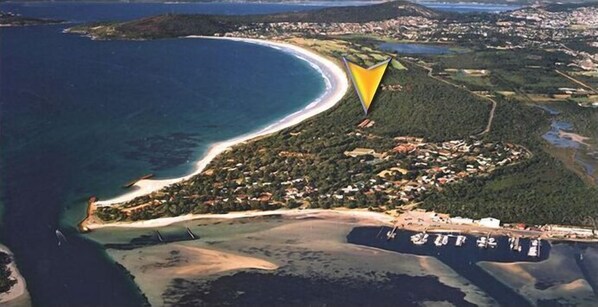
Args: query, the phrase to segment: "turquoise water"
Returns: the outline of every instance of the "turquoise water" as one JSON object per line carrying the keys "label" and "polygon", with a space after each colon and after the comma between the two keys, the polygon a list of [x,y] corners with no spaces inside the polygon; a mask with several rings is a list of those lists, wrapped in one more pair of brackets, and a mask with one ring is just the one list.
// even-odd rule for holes
{"label": "turquoise water", "polygon": [[[188,173],[210,144],[258,129],[305,106],[318,97],[325,88],[324,80],[309,64],[281,51],[262,46],[222,40],[176,39],[149,41],[96,41],[63,32],[64,25],[0,28],[0,191],[4,208],[0,239],[12,249],[36,305],[50,306],[91,305],[119,306],[139,305],[144,301],[126,274],[109,260],[101,247],[77,234],[73,227],[84,214],[87,198],[92,195],[106,198],[121,193],[123,184],[144,174],[153,173],[159,178],[178,176]],[[103,4],[17,4],[1,4],[1,10],[10,10],[31,16],[85,20],[108,19],[113,11],[115,19],[155,13],[169,5]],[[211,12],[224,10],[228,13],[254,13],[262,7],[264,12],[296,9],[292,6],[221,4],[217,6],[193,6],[193,12],[206,8]],[[55,229],[61,229],[69,242],[58,247]]]}

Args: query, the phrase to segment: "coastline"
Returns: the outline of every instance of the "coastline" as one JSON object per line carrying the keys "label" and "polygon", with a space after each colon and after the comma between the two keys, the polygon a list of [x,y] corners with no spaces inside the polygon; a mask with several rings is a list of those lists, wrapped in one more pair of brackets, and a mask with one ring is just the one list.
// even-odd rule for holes
{"label": "coastline", "polygon": [[[348,80],[344,71],[341,67],[332,61],[320,55],[306,49],[287,43],[255,39],[220,37],[194,36],[187,36],[188,39],[222,39],[262,45],[286,52],[295,57],[307,62],[324,77],[326,85],[326,89],[317,99],[300,110],[290,114],[279,120],[257,131],[247,133],[232,139],[212,144],[204,155],[195,165],[195,170],[186,176],[168,179],[143,179],[132,185],[132,190],[116,197],[109,199],[95,202],[95,206],[107,206],[118,203],[126,202],[140,196],[146,195],[172,184],[187,180],[202,172],[215,157],[234,146],[256,138],[266,136],[297,124],[329,109],[343,98],[349,87]],[[80,228],[85,228],[84,224],[87,219],[80,224]]]}
{"label": "coastline", "polygon": [[0,305],[8,304],[18,299],[25,298],[25,295],[27,292],[25,279],[23,277],[20,273],[15,263],[13,253],[5,246],[0,244],[0,251],[6,253],[12,257],[12,262],[7,266],[11,271],[11,277],[15,279],[18,282],[6,293],[0,294]]}

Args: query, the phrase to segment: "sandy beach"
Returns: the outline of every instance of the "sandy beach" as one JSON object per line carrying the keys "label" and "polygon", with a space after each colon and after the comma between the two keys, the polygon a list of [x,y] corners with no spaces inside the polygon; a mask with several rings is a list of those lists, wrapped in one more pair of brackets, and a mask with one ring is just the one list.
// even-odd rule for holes
{"label": "sandy beach", "polygon": [[591,306],[596,306],[596,297],[591,286],[580,269],[580,264],[587,266],[589,270],[593,270],[591,266],[595,260],[590,258],[579,264],[574,260],[580,256],[576,255],[581,252],[587,255],[592,255],[587,251],[580,251],[574,245],[556,244],[552,246],[550,257],[545,261],[534,263],[516,262],[512,263],[482,262],[477,264],[495,278],[519,293],[526,298],[533,304],[541,304],[541,300],[557,300],[564,305]]}
{"label": "sandy beach", "polygon": [[308,62],[311,66],[322,74],[326,84],[326,90],[315,100],[302,109],[283,118],[259,130],[226,141],[213,144],[201,160],[197,162],[193,172],[183,177],[158,180],[147,179],[141,180],[133,185],[131,191],[114,198],[96,202],[96,206],[105,206],[125,202],[161,189],[169,185],[182,181],[187,180],[203,171],[210,162],[219,154],[236,145],[258,137],[265,136],[295,125],[306,119],[316,115],[329,109],[342,99],[349,87],[348,80],[345,73],[341,67],[332,61],[311,51],[290,44],[256,39],[213,37],[189,36],[188,39],[221,39],[238,41],[266,46],[286,52],[300,59]]}
{"label": "sandy beach", "polygon": [[[5,306],[10,306],[14,304],[14,306],[29,306],[28,298],[28,294],[26,288],[26,284],[24,279],[17,268],[14,261],[9,264],[8,268],[11,270],[11,277],[17,280],[17,283],[6,293],[0,294],[0,305]],[[5,245],[0,245],[0,251],[8,254],[12,256],[11,252]]]}
{"label": "sandy beach", "polygon": [[374,221],[379,224],[392,225],[395,218],[393,216],[382,213],[364,210],[350,209],[281,209],[270,211],[255,211],[233,212],[226,214],[190,214],[174,217],[168,217],[142,221],[130,222],[96,223],[88,221],[80,225],[88,230],[100,229],[110,227],[139,228],[149,228],[162,227],[181,222],[202,219],[232,219],[282,215],[288,217],[297,217],[308,218],[312,217],[329,218],[351,218],[359,220]]}

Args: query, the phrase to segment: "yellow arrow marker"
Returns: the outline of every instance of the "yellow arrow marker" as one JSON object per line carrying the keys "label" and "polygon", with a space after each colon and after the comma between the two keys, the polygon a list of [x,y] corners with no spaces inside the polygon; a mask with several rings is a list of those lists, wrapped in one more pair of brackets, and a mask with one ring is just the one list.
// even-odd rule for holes
{"label": "yellow arrow marker", "polygon": [[364,111],[367,115],[371,104],[388,65],[391,59],[384,61],[366,69],[343,58],[345,64],[348,72],[351,77],[354,86],[357,92],[363,107]]}

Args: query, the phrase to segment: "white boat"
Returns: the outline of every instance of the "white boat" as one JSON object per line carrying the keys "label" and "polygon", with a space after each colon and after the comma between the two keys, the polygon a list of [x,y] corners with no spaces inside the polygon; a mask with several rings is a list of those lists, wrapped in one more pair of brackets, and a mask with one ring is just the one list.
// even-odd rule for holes
{"label": "white boat", "polygon": [[495,238],[491,237],[488,240],[487,244],[492,248],[495,248],[497,245],[498,244]]}
{"label": "white boat", "polygon": [[449,240],[449,236],[448,235],[444,235],[441,242],[443,246],[444,245],[447,245]]}
{"label": "white boat", "polygon": [[417,233],[419,234],[412,235],[410,238],[412,242],[418,241],[423,237],[423,233]]}
{"label": "white boat", "polygon": [[410,237],[413,244],[418,245],[422,245],[426,243],[429,236],[428,234],[424,233],[419,233]]}
{"label": "white boat", "polygon": [[58,243],[57,241],[58,246],[61,246],[62,243],[66,243],[68,242],[66,238],[63,233],[59,230],[58,229],[54,231],[56,232],[55,233],[57,238]]}
{"label": "white boat", "polygon": [[396,231],[398,227],[396,225],[393,229],[388,231],[386,235],[387,236],[387,240],[391,240],[395,238],[396,236]]}
{"label": "white boat", "polygon": [[455,245],[457,246],[461,246],[465,243],[466,239],[466,236],[460,235],[458,235],[457,238]]}
{"label": "white boat", "polygon": [[511,250],[521,252],[522,248],[520,242],[520,238],[518,237],[511,237],[509,238],[510,248]]}
{"label": "white boat", "polygon": [[442,241],[444,236],[440,234],[440,235],[437,236],[434,242],[435,245],[437,246],[441,246],[442,244],[442,242],[440,241]]}
{"label": "white boat", "polygon": [[530,243],[530,247],[527,255],[531,257],[538,257],[540,252],[540,240],[538,239],[532,239]]}
{"label": "white boat", "polygon": [[477,242],[477,246],[481,248],[486,248],[488,244],[488,242],[487,237],[483,236],[483,237],[478,238]]}

